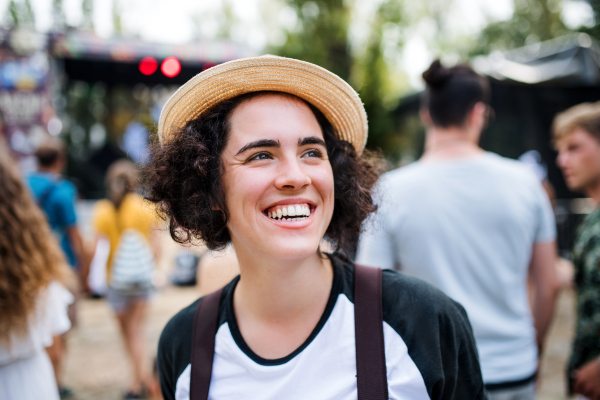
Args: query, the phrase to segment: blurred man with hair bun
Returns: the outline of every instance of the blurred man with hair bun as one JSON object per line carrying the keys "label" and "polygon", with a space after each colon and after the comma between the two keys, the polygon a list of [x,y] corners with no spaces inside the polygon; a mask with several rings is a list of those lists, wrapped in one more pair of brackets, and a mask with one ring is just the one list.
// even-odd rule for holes
{"label": "blurred man with hair bun", "polygon": [[575,237],[573,249],[573,261],[575,268],[575,284],[577,291],[577,321],[575,338],[568,368],[569,392],[583,395],[590,399],[600,399],[600,102],[577,105],[556,116],[553,126],[553,140],[558,153],[557,164],[561,169],[568,187],[572,190],[583,193],[592,199],[595,209],[587,216],[578,229]]}
{"label": "blurred man with hair bun", "polygon": [[[429,282],[463,305],[472,325],[480,359],[485,384],[491,400],[533,400],[535,396],[535,380],[540,349],[552,317],[558,285],[554,267],[556,253],[554,216],[548,199],[537,177],[524,164],[484,151],[477,143],[491,115],[489,82],[466,65],[447,68],[436,60],[423,75],[427,87],[423,94],[420,115],[427,129],[424,155],[417,162],[384,175],[379,182],[380,207],[374,220],[364,228],[368,230],[360,239],[357,263],[383,268],[395,268]],[[529,275],[533,284],[533,305],[529,305],[527,281]]]}

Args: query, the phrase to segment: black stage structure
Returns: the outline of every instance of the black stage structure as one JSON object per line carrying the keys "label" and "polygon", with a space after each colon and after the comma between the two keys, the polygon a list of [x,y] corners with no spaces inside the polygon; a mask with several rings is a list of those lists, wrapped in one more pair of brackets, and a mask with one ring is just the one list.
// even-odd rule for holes
{"label": "black stage structure", "polygon": [[[83,82],[89,87],[100,84],[110,93],[114,88],[131,92],[140,84],[150,89],[159,87],[171,93],[197,74],[215,65],[235,59],[258,55],[255,51],[245,46],[226,40],[208,40],[182,44],[171,44],[151,43],[135,38],[114,37],[110,38],[100,38],[92,32],[76,30],[48,34],[47,51],[53,61],[56,78],[60,85],[58,98],[67,99],[65,91],[77,82]],[[89,199],[104,197],[103,179],[109,165],[116,160],[127,156],[115,139],[121,134],[110,130],[110,124],[106,124],[110,139],[101,148],[89,148],[86,141],[80,149],[78,157],[70,151],[67,174],[76,184],[82,197]],[[74,124],[85,127],[89,137],[90,121],[78,121],[72,110],[58,106],[57,113]],[[152,119],[143,121],[152,135],[156,130],[156,124],[164,99],[150,106]],[[175,58],[179,63],[180,69],[174,76],[167,76],[161,69],[161,64],[168,58]],[[155,65],[155,70],[151,74],[144,73],[140,62],[145,59],[150,59]],[[119,107],[112,103],[107,107],[113,110]],[[70,133],[63,136],[69,141]],[[76,107],[87,107],[83,104]],[[135,106],[125,104],[131,108]],[[76,147],[69,146],[71,150]]]}

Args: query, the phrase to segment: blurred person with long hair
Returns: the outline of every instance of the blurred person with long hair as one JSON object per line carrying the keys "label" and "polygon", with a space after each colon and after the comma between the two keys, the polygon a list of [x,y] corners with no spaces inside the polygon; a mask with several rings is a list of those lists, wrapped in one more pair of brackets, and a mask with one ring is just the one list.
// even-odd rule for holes
{"label": "blurred person with long hair", "polygon": [[[422,98],[420,114],[426,129],[425,152],[417,162],[384,175],[379,183],[380,209],[360,241],[357,262],[382,268],[394,268],[429,282],[465,307],[472,326],[481,362],[483,378],[491,400],[527,400],[535,398],[535,383],[539,354],[552,318],[558,286],[554,265],[556,260],[555,223],[551,205],[537,177],[523,164],[483,150],[478,142],[491,114],[489,81],[467,65],[458,65],[447,69],[437,60],[422,74],[427,86]],[[533,307],[529,306],[527,283],[529,275],[534,287]]]}
{"label": "blurred person with long hair", "polygon": [[148,307],[148,302],[153,290],[151,279],[154,267],[155,250],[159,247],[153,232],[156,220],[154,208],[145,202],[136,191],[138,187],[138,170],[134,164],[126,160],[118,160],[109,167],[105,181],[108,199],[98,201],[94,209],[93,224],[98,235],[102,235],[110,241],[110,251],[107,264],[107,278],[108,286],[107,299],[117,318],[124,343],[130,359],[133,374],[131,383],[125,395],[126,399],[143,398],[146,390],[153,385],[150,372],[150,365],[143,330]]}
{"label": "blurred person with long hair", "polygon": [[51,400],[59,398],[58,389],[52,365],[45,349],[61,339],[57,336],[71,328],[66,308],[74,299],[66,288],[74,284],[72,273],[43,213],[37,206],[21,178],[13,160],[0,147],[0,378],[0,397],[4,400]]}
{"label": "blurred person with long hair", "polygon": [[[26,180],[35,201],[44,213],[52,231],[57,238],[68,263],[78,275],[80,283],[78,289],[87,287],[88,262],[85,256],[84,246],[81,234],[77,224],[76,206],[77,191],[74,185],[61,175],[66,167],[67,159],[66,146],[62,140],[50,137],[39,146],[35,153],[38,164],[38,170],[28,176]],[[62,384],[63,364],[67,349],[67,333],[53,344],[49,351],[50,358],[54,368],[61,397],[71,397],[73,392]],[[73,328],[77,323],[77,303],[78,293],[74,292],[74,301],[69,307],[69,317]]]}
{"label": "blurred person with long hair", "polygon": [[568,187],[574,191],[583,193],[593,200],[594,209],[584,220],[579,227],[574,238],[572,257],[575,270],[574,280],[577,296],[577,319],[575,336],[568,368],[569,392],[579,394],[593,400],[600,400],[600,102],[579,104],[557,115],[553,124],[553,141],[558,153],[557,164],[561,169]]}

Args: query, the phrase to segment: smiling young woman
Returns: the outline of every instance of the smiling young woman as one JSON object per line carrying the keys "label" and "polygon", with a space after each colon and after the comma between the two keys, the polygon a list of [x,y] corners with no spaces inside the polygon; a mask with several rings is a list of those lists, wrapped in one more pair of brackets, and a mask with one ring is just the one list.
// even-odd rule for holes
{"label": "smiling young woman", "polygon": [[[153,148],[148,168],[148,199],[157,203],[170,224],[171,235],[180,243],[199,239],[215,250],[232,242],[238,257],[241,274],[220,292],[202,298],[177,314],[167,325],[160,339],[158,360],[164,399],[375,399],[483,399],[485,395],[470,325],[462,307],[426,284],[393,272],[357,267],[343,254],[367,217],[375,208],[370,192],[377,178],[375,165],[360,155],[366,141],[366,115],[356,93],[342,80],[322,68],[299,61],[270,56],[229,62],[202,73],[183,86],[165,106],[159,126],[160,143]],[[370,391],[371,357],[379,357],[382,389],[374,395]],[[324,237],[335,246],[332,254],[321,253],[319,245]],[[363,325],[364,315],[375,316],[375,325]],[[379,289],[358,289],[363,281]],[[365,343],[380,343],[380,347],[370,348]]]}

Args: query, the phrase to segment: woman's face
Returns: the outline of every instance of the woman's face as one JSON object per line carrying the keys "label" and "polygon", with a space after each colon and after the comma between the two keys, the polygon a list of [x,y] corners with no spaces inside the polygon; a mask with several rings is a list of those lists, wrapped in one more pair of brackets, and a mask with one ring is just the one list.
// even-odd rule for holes
{"label": "woman's face", "polygon": [[334,205],[334,181],[321,128],[309,107],[300,100],[276,94],[269,94],[254,98],[239,105],[232,113],[230,123],[231,132],[222,156],[225,169],[223,180],[227,205],[230,215],[228,230],[238,254],[252,254],[283,259],[299,259],[315,253],[332,217]]}

